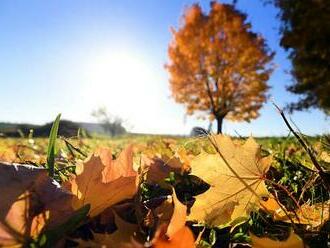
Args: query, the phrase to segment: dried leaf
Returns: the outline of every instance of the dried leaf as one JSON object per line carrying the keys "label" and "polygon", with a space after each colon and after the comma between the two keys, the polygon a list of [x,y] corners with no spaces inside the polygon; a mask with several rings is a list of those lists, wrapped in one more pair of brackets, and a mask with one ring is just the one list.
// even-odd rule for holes
{"label": "dried leaf", "polygon": [[17,156],[15,151],[11,148],[9,148],[5,150],[0,152],[0,161],[5,162],[15,162],[17,160]]}
{"label": "dried leaf", "polygon": [[295,224],[299,224],[310,225],[312,228],[317,229],[330,219],[330,200],[325,202],[318,203],[311,205],[307,203],[303,205],[295,212],[287,212],[289,216],[287,216],[283,211],[282,213],[280,209],[276,210],[277,214],[273,216],[275,220],[279,220],[291,223],[292,220]]}
{"label": "dried leaf", "polygon": [[297,212],[298,217],[301,224],[305,224],[310,225],[314,228],[317,228],[321,226],[327,221],[330,219],[330,201],[326,201],[326,202],[317,203],[312,205],[306,204],[302,205],[300,209]]}
{"label": "dried leaf", "polygon": [[52,179],[48,177],[48,171],[44,169],[32,166],[12,164],[0,164],[0,193],[1,197],[0,220],[0,245],[10,245],[21,244],[32,237],[36,237],[43,229],[48,229],[64,222],[73,212],[71,205],[73,195],[62,190]]}
{"label": "dried leaf", "polygon": [[73,208],[78,209],[87,203],[91,205],[90,216],[95,216],[97,215],[107,208],[123,200],[133,197],[137,191],[137,173],[133,170],[132,155],[132,147],[130,146],[123,150],[116,160],[112,160],[112,154],[110,150],[103,149],[89,158],[83,163],[77,166],[77,176],[69,182],[70,189],[77,197],[73,202]]}
{"label": "dried leaf", "polygon": [[115,222],[117,229],[114,233],[110,234],[105,234],[93,233],[94,239],[94,240],[85,241],[83,240],[75,240],[79,243],[79,247],[98,247],[117,248],[124,247],[132,242],[133,239],[135,234],[138,230],[138,225],[127,222],[122,219],[114,212],[114,216]]}
{"label": "dried leaf", "polygon": [[191,160],[187,154],[185,149],[181,148],[180,149],[172,148],[164,148],[159,150],[146,149],[143,153],[141,157],[141,169],[142,173],[145,177],[145,181],[149,183],[158,183],[162,184],[165,178],[169,176],[170,172],[182,173],[190,171],[190,162]]}
{"label": "dried leaf", "polygon": [[173,201],[173,206],[174,208],[173,213],[168,226],[166,234],[169,238],[170,239],[172,239],[178,231],[182,229],[185,225],[186,221],[187,207],[179,201],[177,197],[174,188],[173,191],[172,197]]}
{"label": "dried leaf", "polygon": [[160,158],[164,161],[164,163],[170,167],[171,168],[176,169],[181,172],[188,171],[190,170],[190,159],[187,154],[185,150],[186,149],[180,149],[176,151],[173,156],[170,156],[170,157],[164,154],[162,154]]}
{"label": "dried leaf", "polygon": [[270,166],[271,161],[271,157],[266,157],[262,158],[260,154],[260,147],[253,138],[249,138],[244,145],[236,145],[229,137],[218,135],[213,137],[220,154],[211,154],[203,153],[197,156],[192,162],[192,174],[199,177],[210,185],[210,189],[201,195],[198,195],[189,215],[189,219],[208,223],[206,224],[215,226],[225,224],[238,218],[248,215],[251,210],[260,204],[260,198],[269,194],[265,186],[263,178]]}
{"label": "dried leaf", "polygon": [[271,214],[272,214],[274,219],[277,220],[282,220],[287,219],[286,212],[284,211],[285,209],[285,207],[280,205],[273,197],[269,197],[266,201],[262,200],[261,201],[261,205],[262,209]]}
{"label": "dried leaf", "polygon": [[134,235],[138,230],[138,225],[136,224],[132,224],[123,220],[119,216],[115,214],[115,221],[117,228],[117,229],[114,233],[110,234],[94,234],[95,241],[99,244],[106,245],[106,247],[120,247],[128,243],[133,239]]}
{"label": "dried leaf", "polygon": [[184,226],[180,228],[177,232],[174,233],[170,239],[167,238],[165,234],[167,229],[166,226],[161,226],[157,232],[154,239],[152,243],[154,248],[190,248],[195,247],[195,242],[194,237],[191,231],[188,227]]}
{"label": "dried leaf", "polygon": [[157,217],[157,221],[159,225],[166,224],[168,225],[173,215],[174,210],[173,197],[168,197],[165,201],[161,203],[158,207],[154,209],[154,213]]}
{"label": "dried leaf", "polygon": [[330,153],[326,152],[327,151],[322,151],[319,157],[319,159],[327,163],[330,163]]}
{"label": "dried leaf", "polygon": [[303,248],[305,247],[301,238],[293,232],[291,232],[289,237],[287,240],[283,241],[278,241],[265,237],[260,238],[255,235],[251,233],[250,234],[252,246],[254,248]]}
{"label": "dried leaf", "polygon": [[179,201],[176,195],[174,188],[172,188],[173,192],[171,197],[162,203],[160,206],[155,209],[155,213],[158,218],[158,222],[159,226],[166,225],[167,227],[166,236],[171,239],[172,236],[179,230],[183,227],[185,226],[187,214],[187,207]]}
{"label": "dried leaf", "polygon": [[170,172],[175,172],[180,173],[182,168],[175,163],[175,167],[172,167],[172,162],[171,164],[158,157],[156,157],[150,158],[146,156],[142,156],[141,163],[142,161],[141,165],[142,171],[145,176],[145,181],[149,183],[157,183],[159,184],[164,183],[164,179],[169,176]]}

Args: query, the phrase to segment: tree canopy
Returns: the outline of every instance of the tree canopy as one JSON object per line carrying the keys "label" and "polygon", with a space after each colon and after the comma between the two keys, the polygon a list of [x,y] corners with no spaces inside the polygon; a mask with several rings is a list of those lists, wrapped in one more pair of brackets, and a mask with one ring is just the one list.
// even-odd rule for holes
{"label": "tree canopy", "polygon": [[330,113],[330,47],[330,5],[328,0],[273,0],[274,4],[281,10],[279,16],[282,22],[281,32],[282,36],[281,41],[281,46],[285,48],[289,53],[289,57],[292,62],[292,68],[291,72],[295,81],[287,88],[293,93],[300,95],[300,100],[289,105],[290,110],[301,110],[313,107],[321,108],[326,114]]}
{"label": "tree canopy", "polygon": [[266,83],[272,71],[271,61],[273,56],[266,45],[265,40],[258,34],[251,31],[251,25],[246,22],[246,15],[235,9],[233,5],[211,2],[211,7],[209,13],[204,13],[199,5],[195,4],[185,10],[180,27],[176,30],[172,28],[173,38],[168,49],[169,62],[166,67],[170,75],[170,85],[173,96],[176,102],[184,104],[187,110],[187,114],[199,113],[203,117],[208,116],[211,120],[216,119],[218,126],[218,132],[222,131],[222,123],[224,118],[236,121],[249,121],[258,117],[260,109],[267,98],[267,91],[269,87]]}

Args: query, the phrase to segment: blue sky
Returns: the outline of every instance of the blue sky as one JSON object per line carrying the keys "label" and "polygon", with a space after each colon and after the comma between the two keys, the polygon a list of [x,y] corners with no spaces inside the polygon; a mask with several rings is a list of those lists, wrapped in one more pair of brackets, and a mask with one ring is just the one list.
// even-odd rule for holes
{"label": "blue sky", "polygon": [[[193,126],[208,126],[207,122],[185,115],[184,108],[173,101],[170,96],[167,73],[164,68],[167,58],[167,46],[171,39],[170,26],[177,27],[185,6],[189,5],[196,1],[120,0],[69,0],[46,1],[42,0],[1,0],[0,5],[0,94],[1,98],[0,113],[0,121],[15,122],[27,122],[41,124],[53,120],[57,113],[62,113],[63,118],[78,121],[95,121],[91,115],[92,110],[100,106],[106,106],[110,112],[125,119],[132,131],[150,133],[188,134]],[[278,21],[276,17],[277,11],[270,5],[264,6],[260,0],[240,0],[237,7],[248,14],[248,19],[252,24],[253,30],[261,34],[265,37],[270,48],[276,52],[275,63],[277,67],[269,82],[272,99],[280,106],[297,99],[284,88],[290,83],[290,76],[284,72],[291,68],[287,55],[279,46]],[[242,135],[285,135],[289,132],[270,102],[262,109],[260,118],[249,123],[224,122],[224,132],[231,134],[238,133]],[[330,131],[330,122],[321,111],[313,110],[294,114],[291,117],[304,133],[312,135]],[[208,9],[209,1],[199,1],[204,8]]]}

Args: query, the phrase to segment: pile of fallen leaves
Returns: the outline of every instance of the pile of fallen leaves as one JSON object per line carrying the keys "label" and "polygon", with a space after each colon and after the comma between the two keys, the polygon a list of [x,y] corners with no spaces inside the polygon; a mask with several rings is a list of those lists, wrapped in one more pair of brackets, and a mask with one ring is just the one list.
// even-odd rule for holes
{"label": "pile of fallen leaves", "polygon": [[[274,169],[274,159],[271,154],[265,155],[254,139],[250,138],[243,144],[239,141],[234,141],[228,136],[214,135],[207,137],[213,149],[203,149],[196,155],[189,152],[183,147],[176,149],[170,139],[164,142],[166,148],[159,150],[151,145],[129,145],[115,157],[111,149],[106,147],[100,148],[84,160],[77,160],[74,172],[60,184],[50,177],[47,168],[21,164],[0,163],[0,246],[55,247],[226,247],[233,242],[238,248],[242,243],[256,247],[304,247],[304,234],[313,235],[319,238],[328,238],[327,227],[329,219],[329,201],[314,203],[307,201],[300,203],[290,191],[269,179],[269,172]],[[296,205],[292,208],[276,194],[281,190],[287,194],[286,198]],[[239,240],[238,233],[248,233],[248,239]],[[267,230],[267,222],[271,224],[273,229]],[[276,232],[273,236],[275,227],[281,227]],[[224,238],[220,235],[225,229]],[[282,230],[284,235],[278,235]]]}

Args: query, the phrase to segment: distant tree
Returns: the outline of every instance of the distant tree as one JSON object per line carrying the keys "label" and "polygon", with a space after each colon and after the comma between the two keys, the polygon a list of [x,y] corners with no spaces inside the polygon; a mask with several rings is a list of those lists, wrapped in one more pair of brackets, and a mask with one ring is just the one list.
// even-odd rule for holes
{"label": "distant tree", "polygon": [[199,137],[208,135],[211,132],[208,130],[203,129],[205,128],[199,127],[193,127],[190,133],[190,136],[195,137]]}
{"label": "distant tree", "polygon": [[114,116],[113,116],[109,113],[105,107],[101,107],[91,113],[93,117],[95,117],[102,126],[104,128],[105,132],[111,135],[112,136],[120,135],[125,133],[127,132],[125,128],[123,126],[123,121],[121,118]]}
{"label": "distant tree", "polygon": [[294,79],[293,83],[288,88],[288,90],[302,97],[298,101],[289,105],[289,110],[301,110],[313,107],[321,108],[326,114],[330,114],[330,21],[330,4],[329,0],[270,0],[280,9],[279,17],[282,21],[281,32],[282,36],[280,45],[289,51],[289,58],[291,59],[293,67],[291,71]]}
{"label": "distant tree", "polygon": [[203,13],[201,8],[197,3],[185,10],[181,24],[177,31],[173,29],[173,39],[168,48],[169,62],[166,67],[170,75],[170,87],[175,101],[186,106],[187,114],[192,114],[196,112],[202,113],[217,121],[217,132],[222,133],[223,118],[236,121],[249,121],[258,117],[260,109],[267,98],[267,82],[273,67],[269,64],[272,59],[273,55],[269,50],[261,36],[251,31],[251,25],[246,22],[246,15],[235,9],[233,5],[211,2],[211,8],[209,13]]}

